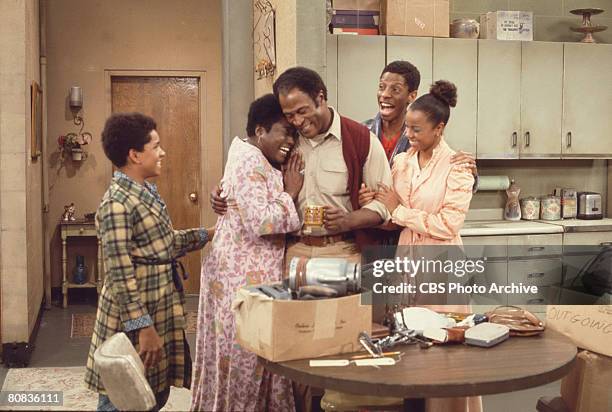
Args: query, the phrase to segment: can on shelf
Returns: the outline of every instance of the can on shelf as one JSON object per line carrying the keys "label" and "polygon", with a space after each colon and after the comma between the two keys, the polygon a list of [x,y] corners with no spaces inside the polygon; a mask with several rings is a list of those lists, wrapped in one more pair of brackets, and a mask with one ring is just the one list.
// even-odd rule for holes
{"label": "can on shelf", "polygon": [[535,197],[531,196],[520,199],[520,203],[521,209],[522,219],[527,220],[535,220],[539,219],[540,215],[540,200]]}
{"label": "can on shelf", "polygon": [[561,220],[561,198],[558,196],[552,195],[548,195],[541,198],[541,220]]}
{"label": "can on shelf", "polygon": [[575,189],[565,188],[562,191],[562,218],[565,219],[576,218],[577,214],[577,192]]}

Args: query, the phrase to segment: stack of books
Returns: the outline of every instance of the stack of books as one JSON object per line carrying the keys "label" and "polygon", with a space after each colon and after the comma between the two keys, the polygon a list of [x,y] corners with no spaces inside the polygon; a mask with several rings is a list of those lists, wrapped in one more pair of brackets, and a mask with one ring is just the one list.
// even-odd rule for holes
{"label": "stack of books", "polygon": [[333,0],[333,13],[330,28],[331,33],[336,34],[379,35],[380,6],[378,1],[368,0]]}

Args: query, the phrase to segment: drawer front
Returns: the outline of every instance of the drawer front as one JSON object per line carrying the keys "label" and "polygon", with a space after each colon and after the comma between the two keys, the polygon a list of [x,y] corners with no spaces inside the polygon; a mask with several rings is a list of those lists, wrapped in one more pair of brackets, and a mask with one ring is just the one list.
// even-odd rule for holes
{"label": "drawer front", "polygon": [[508,256],[511,258],[516,258],[561,255],[563,240],[562,234],[544,234],[540,235],[528,235],[510,236],[508,244]]}
{"label": "drawer front", "polygon": [[481,258],[486,257],[492,259],[507,259],[507,254],[508,236],[475,236],[473,237],[463,237],[462,239],[466,255],[473,258]]}
{"label": "drawer front", "polygon": [[562,259],[539,259],[520,261],[513,261],[509,262],[508,273],[509,283],[538,286],[538,293],[530,294],[508,294],[508,303],[512,305],[528,305],[527,309],[533,312],[542,312],[546,301],[547,296],[551,297],[547,290],[547,286],[560,286],[562,278]]}
{"label": "drawer front", "polygon": [[[508,265],[506,261],[502,262],[488,261],[485,265],[485,269],[483,273],[473,275],[473,283],[476,285],[484,285],[488,290],[491,284],[494,283],[498,285],[506,285],[508,280]],[[476,294],[471,298],[476,302],[480,304],[484,304],[503,305],[507,304],[507,294],[492,294],[486,293],[481,295]]]}
{"label": "drawer front", "polygon": [[563,247],[564,253],[581,253],[590,248],[584,246],[599,246],[603,244],[612,244],[612,232],[584,232],[582,233],[565,233],[563,236]]}
{"label": "drawer front", "polygon": [[560,286],[562,279],[562,258],[556,259],[545,259],[523,260],[511,261],[508,265],[508,283],[522,283],[525,285],[548,286]]}

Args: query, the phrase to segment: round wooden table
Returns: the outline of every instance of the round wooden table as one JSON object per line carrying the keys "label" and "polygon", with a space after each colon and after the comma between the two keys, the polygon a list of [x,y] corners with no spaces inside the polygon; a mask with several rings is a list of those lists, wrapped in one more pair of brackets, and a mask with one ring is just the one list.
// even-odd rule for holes
{"label": "round wooden table", "polygon": [[[405,399],[406,410],[424,410],[426,397],[449,397],[482,395],[515,391],[538,386],[560,379],[570,371],[577,353],[577,348],[568,338],[553,330],[546,330],[542,335],[530,337],[512,337],[497,346],[486,348],[464,345],[436,345],[429,349],[421,349],[416,345],[399,346],[393,349],[403,352],[400,362],[393,366],[371,367],[350,365],[345,367],[310,367],[308,359],[276,363],[260,358],[264,367],[273,373],[285,376],[295,381],[309,386],[362,395],[400,397]],[[348,359],[351,355],[346,354],[325,357],[320,359]]]}

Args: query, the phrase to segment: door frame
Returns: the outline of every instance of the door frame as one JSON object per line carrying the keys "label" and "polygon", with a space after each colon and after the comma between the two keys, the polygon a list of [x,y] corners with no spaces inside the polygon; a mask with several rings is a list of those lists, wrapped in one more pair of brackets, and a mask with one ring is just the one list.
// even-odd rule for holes
{"label": "door frame", "polygon": [[[107,119],[112,113],[112,77],[191,77],[199,79],[200,127],[200,186],[199,191],[200,223],[201,227],[210,227],[216,220],[214,213],[208,205],[208,193],[211,188],[220,181],[222,171],[215,168],[216,164],[223,164],[212,157],[217,156],[223,157],[223,144],[222,139],[213,139],[214,133],[214,126],[207,121],[207,113],[211,113],[213,101],[206,98],[208,88],[206,82],[206,71],[178,70],[137,70],[115,69],[104,69],[105,81],[105,113]],[[106,161],[106,174],[110,182],[112,175],[112,165]]]}

